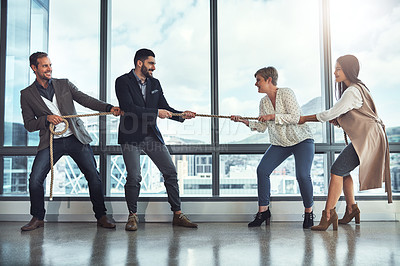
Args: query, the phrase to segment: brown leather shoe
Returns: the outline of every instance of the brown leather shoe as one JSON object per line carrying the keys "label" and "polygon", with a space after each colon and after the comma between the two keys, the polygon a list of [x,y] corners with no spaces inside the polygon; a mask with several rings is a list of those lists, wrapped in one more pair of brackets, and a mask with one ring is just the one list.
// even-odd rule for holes
{"label": "brown leather shoe", "polygon": [[136,214],[130,214],[128,218],[128,222],[126,223],[125,230],[128,231],[136,231],[138,229],[137,222],[138,224],[138,219]]}
{"label": "brown leather shoe", "polygon": [[176,226],[180,226],[193,228],[197,228],[198,226],[197,224],[193,223],[182,213],[178,214],[174,214],[173,220],[172,224]]}
{"label": "brown leather shoe", "polygon": [[29,231],[34,230],[41,227],[44,227],[44,221],[39,219],[35,217],[33,217],[28,224],[25,225],[21,227],[21,230],[24,231]]}
{"label": "brown leather shoe", "polygon": [[115,223],[114,223],[108,219],[109,218],[105,215],[104,215],[99,219],[97,221],[97,225],[103,227],[103,228],[107,228],[111,229],[116,227]]}
{"label": "brown leather shoe", "polygon": [[331,223],[333,226],[333,230],[336,231],[338,230],[338,218],[337,214],[335,210],[337,208],[334,208],[330,210],[330,218],[331,219],[327,220],[327,215],[325,210],[322,211],[322,216],[319,225],[311,227],[311,230],[318,231],[326,231],[330,225]]}
{"label": "brown leather shoe", "polygon": [[351,206],[352,211],[351,212],[348,212],[349,206],[346,206],[346,210],[344,215],[343,218],[338,220],[338,223],[341,224],[346,224],[350,222],[353,218],[355,218],[355,222],[356,224],[360,224],[360,211],[358,207],[357,203]]}

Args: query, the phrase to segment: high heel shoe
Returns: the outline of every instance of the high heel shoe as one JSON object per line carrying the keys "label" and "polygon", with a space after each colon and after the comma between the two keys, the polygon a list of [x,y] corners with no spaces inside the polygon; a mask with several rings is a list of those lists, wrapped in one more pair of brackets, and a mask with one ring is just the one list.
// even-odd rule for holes
{"label": "high heel shoe", "polygon": [[350,222],[353,218],[354,216],[355,218],[355,222],[356,224],[360,224],[360,211],[357,204],[358,203],[354,204],[351,207],[352,210],[350,214],[348,211],[348,206],[346,206],[346,211],[342,219],[339,219],[338,222],[340,224],[346,224]]}
{"label": "high heel shoe", "polygon": [[320,222],[318,226],[313,226],[312,225],[311,230],[319,231],[323,231],[327,230],[331,223],[332,225],[333,223],[333,230],[335,230],[335,232],[338,228],[338,217],[334,207],[333,209],[330,210],[330,218],[331,219],[327,220],[327,215],[325,210],[322,211],[322,216]]}
{"label": "high heel shoe", "polygon": [[303,228],[307,229],[313,226],[314,224],[313,219],[315,218],[315,214],[314,216],[313,211],[312,211],[309,213],[305,212],[303,216],[304,218],[303,224]]}
{"label": "high heel shoe", "polygon": [[266,221],[266,225],[269,225],[270,223],[271,213],[269,209],[268,210],[263,212],[258,212],[254,217],[256,218],[253,221],[248,224],[248,227],[255,227],[259,226],[265,221]]}

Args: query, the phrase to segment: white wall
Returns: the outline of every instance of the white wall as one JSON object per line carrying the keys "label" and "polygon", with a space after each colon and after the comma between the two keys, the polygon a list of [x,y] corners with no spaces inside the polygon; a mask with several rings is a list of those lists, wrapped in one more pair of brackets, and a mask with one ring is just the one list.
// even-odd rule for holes
{"label": "white wall", "polygon": [[[257,202],[241,201],[219,202],[183,202],[182,205],[183,212],[188,215],[190,219],[196,222],[248,222],[252,220],[254,215],[257,211]],[[54,201],[50,202],[46,202],[46,221],[73,222],[80,222],[95,221],[90,201]],[[358,204],[361,211],[361,221],[400,221],[400,203],[396,202],[389,204],[385,201],[381,200],[379,201],[359,201]],[[138,207],[138,213],[141,222],[171,222],[172,216],[168,202],[139,202]],[[272,221],[302,221],[303,207],[300,201],[275,201],[271,202]],[[28,221],[32,217],[29,215],[30,207],[30,201],[0,201],[0,221]],[[106,202],[108,213],[112,215],[116,222],[125,222],[127,218],[127,209],[125,201],[113,201],[111,202]],[[314,212],[316,215],[316,221],[320,219],[325,202],[321,201],[316,201],[314,207]],[[339,202],[337,205],[337,211],[340,218],[343,216],[346,202]]]}

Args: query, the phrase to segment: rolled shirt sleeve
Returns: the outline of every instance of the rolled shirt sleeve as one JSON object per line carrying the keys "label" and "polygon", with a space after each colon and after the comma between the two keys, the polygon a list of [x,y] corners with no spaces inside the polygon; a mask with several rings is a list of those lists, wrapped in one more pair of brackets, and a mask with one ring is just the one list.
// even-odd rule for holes
{"label": "rolled shirt sleeve", "polygon": [[318,121],[323,122],[329,121],[338,117],[343,114],[344,114],[353,109],[357,109],[361,107],[363,103],[361,93],[356,87],[352,86],[347,88],[340,99],[335,103],[333,107],[328,110],[321,112],[316,114],[316,119],[317,117]]}

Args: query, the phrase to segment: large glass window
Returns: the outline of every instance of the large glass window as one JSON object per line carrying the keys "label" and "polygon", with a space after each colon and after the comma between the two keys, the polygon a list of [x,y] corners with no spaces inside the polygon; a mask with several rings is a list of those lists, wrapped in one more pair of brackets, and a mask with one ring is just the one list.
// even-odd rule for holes
{"label": "large glass window", "polygon": [[[378,3],[373,0],[356,0],[352,1],[340,0],[330,1],[331,15],[332,62],[335,64],[338,57],[346,54],[353,54],[359,59],[361,67],[359,77],[368,87],[373,97],[378,113],[380,117],[386,125],[386,131],[390,142],[400,142],[400,125],[397,112],[398,104],[400,100],[400,77],[397,70],[400,69],[400,53],[397,45],[400,41],[400,18],[398,10],[400,10],[400,2],[393,0],[383,0]],[[341,131],[336,131],[335,140],[339,141],[343,139]]]}
{"label": "large glass window", "polygon": [[[53,195],[56,196],[88,196],[88,184],[84,176],[72,158],[68,156],[63,156],[54,167],[54,172]],[[27,195],[29,192],[29,177],[35,156],[8,156],[3,158],[4,175],[3,186],[3,193],[6,195]],[[46,178],[45,195],[49,197],[50,191],[50,187],[51,175],[50,171]],[[97,166],[99,166],[99,156],[95,156]]]}
{"label": "large glass window", "polygon": [[[26,0],[24,1],[8,1],[7,52],[6,83],[5,134],[5,146],[37,146],[39,138],[38,132],[29,133],[24,129],[19,104],[20,91],[35,80],[35,76],[29,65],[29,57],[33,52],[40,51],[48,52],[53,64],[53,78],[68,78],[82,91],[98,99],[99,90],[99,1],[93,0],[82,2],[77,0],[67,1],[52,0],[49,11],[49,1],[42,1]],[[91,117],[84,120],[88,129],[94,140],[93,144],[98,144],[98,118]],[[91,111],[77,104],[77,113],[86,113]],[[71,13],[80,19],[71,19]]]}
{"label": "large glass window", "polygon": [[[218,0],[203,1],[189,0],[166,1],[92,0],[83,1],[73,0],[8,0],[6,31],[5,67],[0,84],[5,85],[4,120],[3,128],[4,146],[0,147],[3,170],[0,177],[5,195],[28,195],[28,180],[39,139],[38,132],[29,133],[24,129],[20,107],[20,91],[32,83],[36,77],[29,67],[29,55],[37,51],[48,52],[53,64],[53,77],[67,78],[82,91],[96,98],[104,94],[109,104],[118,105],[115,93],[115,79],[132,70],[135,51],[141,48],[149,48],[155,52],[157,65],[154,75],[161,83],[165,96],[171,107],[181,111],[190,110],[202,114],[210,114],[212,109],[217,109],[220,115],[238,115],[254,117],[259,116],[259,102],[264,95],[257,93],[254,74],[261,67],[274,66],[279,71],[278,87],[288,87],[293,90],[304,114],[313,114],[325,109],[326,98],[331,96],[321,81],[327,79],[324,69],[327,60],[334,64],[337,57],[346,54],[355,54],[361,62],[360,77],[370,89],[391,143],[400,142],[400,127],[395,112],[400,95],[397,91],[400,81],[396,72],[400,67],[400,58],[397,47],[400,40],[400,2],[393,0],[374,1],[370,0],[300,1]],[[269,142],[268,133],[251,132],[245,125],[219,118],[219,128],[211,128],[211,118],[198,117],[181,123],[166,119],[158,119],[158,125],[167,144],[171,145],[172,157],[178,172],[179,186],[182,197],[257,197],[256,169],[263,152],[257,144],[265,145]],[[92,136],[96,160],[106,162],[98,168],[106,176],[105,185],[107,196],[123,197],[126,178],[126,169],[117,142],[119,117],[107,116],[105,125],[106,143],[99,143],[99,117],[84,118],[85,126]],[[330,161],[338,145],[327,147],[326,123],[309,123],[314,135],[317,149],[311,172],[315,195],[327,195]],[[54,196],[77,195],[88,196],[87,182],[71,158],[65,155],[55,166],[56,172],[54,187]],[[294,166],[294,158],[290,157],[277,168],[271,177],[271,195],[288,196],[299,195]],[[149,157],[142,155],[141,159],[142,183],[141,195],[149,197],[166,197],[163,177]],[[392,144],[391,167],[393,192],[400,192],[400,149]],[[321,23],[326,19],[320,11],[329,4],[331,38],[323,38]],[[334,128],[334,142],[343,143],[342,129]],[[383,195],[383,188],[373,191],[361,192],[356,195]],[[97,112],[85,108],[76,103],[78,114]],[[107,22],[103,20],[101,7],[107,7]],[[100,70],[107,70],[107,78],[100,78]],[[356,169],[353,173],[357,192],[358,176]],[[321,43],[331,45],[331,49],[321,49]],[[49,190],[50,174],[46,182],[46,196]],[[211,61],[211,51],[219,57]],[[213,24],[216,15],[217,25]]]}
{"label": "large glass window", "polygon": [[[289,87],[294,91],[304,114],[312,114],[322,110],[321,97],[319,19],[319,0],[299,1],[295,0],[285,1],[262,1],[252,0],[236,1],[224,0],[218,2],[219,78],[219,110],[221,114],[227,115],[234,114],[253,117],[259,117],[259,101],[266,94],[259,94],[255,85],[254,73],[262,67],[274,66],[279,72],[278,87]],[[228,120],[220,120],[220,143],[265,143],[269,142],[268,134],[262,134],[250,131],[247,127],[240,123],[234,123]],[[322,125],[318,123],[312,123],[312,128],[316,142],[323,142]]]}
{"label": "large glass window", "polygon": [[[257,196],[257,167],[263,155],[241,155],[221,155],[220,166],[220,196],[226,196],[230,195],[235,196]],[[300,191],[297,183],[295,167],[294,156],[291,156],[274,170],[270,177],[271,187],[271,195],[300,195]],[[326,175],[324,169],[326,169],[326,155],[316,154],[314,158],[311,174],[314,190],[314,195],[321,195],[325,194],[326,182]]]}
{"label": "large glass window", "polygon": [[[70,1],[53,0],[49,6],[49,0],[27,0],[25,1],[8,1],[7,51],[5,119],[4,132],[6,146],[36,146],[39,142],[38,132],[29,133],[24,129],[19,101],[21,89],[25,88],[35,80],[35,76],[29,66],[29,57],[33,52],[40,51],[48,52],[53,64],[53,78],[67,78],[72,82],[82,91],[96,98],[99,96],[99,1],[93,0],[83,2],[74,0]],[[61,159],[55,166],[54,195],[88,195],[87,182],[78,168],[71,158],[67,156]],[[3,158],[5,170],[3,184],[4,194],[28,194],[28,178],[34,158],[34,156],[11,156]],[[84,118],[86,127],[94,140],[92,144],[98,144],[98,118]],[[94,112],[86,109],[76,103],[78,113]],[[47,178],[46,189],[48,194],[50,178]],[[71,19],[71,12],[80,19]]]}
{"label": "large glass window", "polygon": [[395,193],[400,193],[400,154],[398,153],[391,153],[390,156],[390,167],[391,171],[392,187],[392,192]]}
{"label": "large glass window", "polygon": [[[400,191],[400,154],[398,153],[391,153],[390,156],[390,164],[391,180],[392,192],[395,193],[399,193]],[[357,167],[349,174],[351,175],[353,180],[354,188],[355,195],[386,195],[385,188],[385,183],[383,183],[381,188],[373,189],[362,191],[360,191],[359,174],[359,167]],[[335,154],[335,158],[336,158],[340,155],[339,154]]]}
{"label": "large glass window", "polygon": [[32,156],[8,156],[3,158],[3,166],[4,170],[3,181],[3,193],[7,195],[24,195],[28,194],[28,180],[30,171],[33,163],[34,157]]}
{"label": "large glass window", "polygon": [[[378,114],[385,124],[388,139],[391,143],[400,141],[400,125],[397,113],[398,103],[400,100],[400,94],[398,89],[400,85],[400,78],[396,71],[400,68],[400,58],[398,46],[396,44],[400,42],[400,35],[396,33],[400,32],[400,18],[398,10],[400,10],[400,2],[392,0],[379,1],[379,6],[376,1],[370,0],[364,1],[358,0],[350,1],[340,0],[330,1],[331,17],[332,63],[335,64],[338,57],[347,54],[353,54],[359,59],[361,67],[359,77],[366,85],[370,90],[376,106]],[[391,167],[393,192],[399,192],[399,186],[400,178],[398,172],[400,163],[398,154],[391,154]],[[343,142],[343,131],[335,127],[335,142]],[[377,189],[360,192],[360,195],[371,194],[383,194],[385,189]],[[358,191],[358,168],[351,173],[354,178],[355,191]]]}
{"label": "large glass window", "polygon": [[[172,155],[172,159],[177,169],[179,189],[181,196],[211,196],[212,186],[212,162],[211,155]],[[151,196],[155,197],[162,196],[166,196],[166,192],[164,184],[164,178],[156,166],[147,155],[143,155],[140,159],[142,181],[141,184],[141,190],[140,192],[142,196]],[[120,155],[109,156],[110,180],[108,189],[108,193],[112,196],[124,196],[124,186],[126,182],[126,178],[127,174],[125,165],[121,154]]]}
{"label": "large glass window", "polygon": [[[133,60],[135,52],[139,49],[146,48],[153,50],[156,56],[156,70],[153,76],[160,80],[166,98],[170,106],[181,111],[190,110],[195,112],[209,114],[211,109],[210,100],[210,60],[209,3],[205,1],[189,1],[185,0],[171,1],[135,1],[125,0],[112,2],[111,27],[111,48],[110,77],[108,87],[108,100],[117,105],[118,103],[115,94],[115,82],[116,78],[130,71],[134,68]],[[205,118],[197,118],[180,123],[170,120],[164,120],[158,119],[158,124],[167,144],[205,144],[210,143],[210,120]],[[108,120],[109,130],[107,136],[109,144],[117,144],[116,138],[118,121],[110,116]]]}
{"label": "large glass window", "polygon": [[24,129],[22,119],[20,105],[20,91],[29,85],[32,79],[32,72],[29,65],[29,55],[36,50],[47,51],[48,21],[48,1],[21,0],[19,1],[8,1],[7,18],[7,35],[6,68],[5,96],[4,123],[4,146],[18,146],[37,145],[39,142],[38,132],[29,133]]}
{"label": "large glass window", "polygon": [[[49,56],[53,65],[53,78],[68,78],[81,91],[95,98],[99,99],[100,39],[100,1],[96,0],[89,0],[85,1],[73,0],[66,1],[60,0],[52,0],[50,7],[49,49]],[[96,116],[83,118],[85,125],[93,140],[92,145],[98,145],[99,136],[99,118]],[[96,111],[91,110],[82,106],[75,102],[76,109],[78,114],[95,113]]]}

